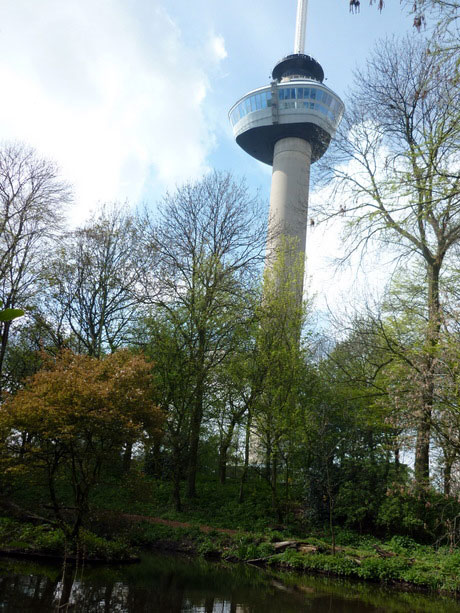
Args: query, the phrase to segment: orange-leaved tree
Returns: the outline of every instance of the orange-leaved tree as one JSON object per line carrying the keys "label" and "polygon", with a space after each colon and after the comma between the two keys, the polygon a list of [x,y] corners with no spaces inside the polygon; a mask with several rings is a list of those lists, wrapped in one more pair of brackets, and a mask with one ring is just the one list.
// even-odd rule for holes
{"label": "orange-leaved tree", "polygon": [[[101,470],[110,464],[123,445],[155,436],[161,428],[162,414],[156,405],[152,373],[153,365],[143,356],[123,350],[99,359],[85,355],[78,355],[67,350],[45,364],[44,368],[31,377],[24,389],[6,400],[0,408],[0,431],[8,434],[4,440],[3,456],[9,471],[40,471],[45,480],[55,520],[69,539],[77,539],[81,527],[89,513],[89,495],[100,480]],[[68,499],[63,493],[70,482],[72,493],[72,507],[68,507]],[[19,436],[20,432],[27,432],[27,437]]]}

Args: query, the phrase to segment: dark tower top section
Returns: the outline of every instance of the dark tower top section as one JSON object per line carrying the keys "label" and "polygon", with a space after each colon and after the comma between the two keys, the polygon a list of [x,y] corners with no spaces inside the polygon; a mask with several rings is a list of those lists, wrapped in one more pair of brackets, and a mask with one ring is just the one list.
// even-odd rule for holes
{"label": "dark tower top section", "polygon": [[277,63],[272,73],[272,78],[279,82],[282,78],[299,76],[303,78],[312,79],[322,83],[324,79],[324,72],[322,67],[315,59],[308,55],[302,54],[293,54],[287,56]]}

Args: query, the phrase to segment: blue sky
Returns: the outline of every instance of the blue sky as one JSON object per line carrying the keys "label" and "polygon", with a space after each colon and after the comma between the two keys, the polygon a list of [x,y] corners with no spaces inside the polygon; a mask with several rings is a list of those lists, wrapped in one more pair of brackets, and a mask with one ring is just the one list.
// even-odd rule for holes
{"label": "blue sky", "polygon": [[[98,203],[112,200],[155,203],[164,193],[184,181],[198,178],[211,167],[233,171],[237,177],[244,175],[252,189],[257,189],[268,204],[270,168],[250,158],[234,144],[227,116],[230,106],[247,91],[267,83],[275,61],[292,52],[297,0],[27,0],[0,0],[0,81],[2,85],[0,132],[4,140],[23,140],[60,165],[63,177],[74,185],[75,201],[71,213],[72,222],[82,221]],[[352,70],[362,62],[380,37],[408,32],[414,35],[410,16],[403,13],[399,0],[387,0],[383,13],[363,0],[360,15],[350,15],[347,0],[309,0],[306,52],[312,54],[324,67],[328,85],[343,97],[352,84]],[[308,239],[312,268],[319,269],[318,252],[326,259],[338,234],[336,229],[325,238],[318,233]],[[316,288],[333,283],[317,274]]]}

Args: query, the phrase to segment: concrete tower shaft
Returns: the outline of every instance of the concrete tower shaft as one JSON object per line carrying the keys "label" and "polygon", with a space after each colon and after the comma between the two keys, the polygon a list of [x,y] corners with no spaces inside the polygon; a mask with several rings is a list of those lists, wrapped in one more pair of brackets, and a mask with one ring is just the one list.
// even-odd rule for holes
{"label": "concrete tower shaft", "polygon": [[267,262],[273,257],[276,251],[280,236],[288,236],[296,240],[296,250],[305,252],[310,166],[312,149],[310,143],[304,139],[293,137],[289,137],[279,140],[275,145],[270,200],[270,206],[267,251]]}

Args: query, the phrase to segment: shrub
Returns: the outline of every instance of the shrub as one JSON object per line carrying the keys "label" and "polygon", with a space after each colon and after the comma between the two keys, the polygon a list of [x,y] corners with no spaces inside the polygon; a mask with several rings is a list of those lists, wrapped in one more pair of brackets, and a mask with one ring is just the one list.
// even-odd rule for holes
{"label": "shrub", "polygon": [[128,558],[129,550],[125,541],[119,540],[110,540],[110,541],[98,536],[91,532],[86,530],[82,530],[80,536],[80,541],[78,547],[84,558],[89,560],[94,559],[121,560]]}
{"label": "shrub", "polygon": [[357,571],[358,576],[365,579],[385,581],[401,579],[404,572],[410,568],[410,562],[403,558],[396,557],[394,558],[367,558],[363,559]]}
{"label": "shrub", "polygon": [[414,552],[419,546],[419,544],[415,540],[408,536],[398,535],[394,535],[388,543],[388,547],[394,552],[400,554],[409,554]]}
{"label": "shrub", "polygon": [[385,499],[380,507],[377,522],[381,526],[391,533],[399,535],[405,535],[432,542],[436,539],[445,536],[448,531],[447,521],[452,520],[460,514],[460,504],[458,500],[452,497],[448,497],[433,490],[419,491],[413,486],[406,487],[396,485],[387,491]]}

